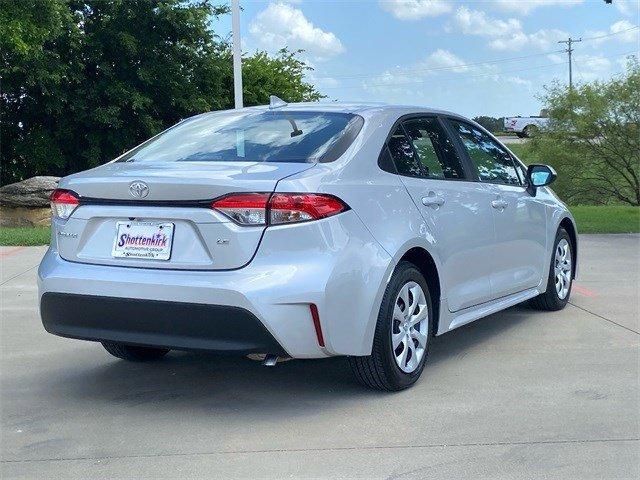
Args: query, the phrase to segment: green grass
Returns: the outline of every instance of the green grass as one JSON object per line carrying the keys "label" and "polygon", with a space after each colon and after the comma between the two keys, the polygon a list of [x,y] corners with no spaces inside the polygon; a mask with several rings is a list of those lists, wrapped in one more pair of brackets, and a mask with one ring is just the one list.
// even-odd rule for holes
{"label": "green grass", "polygon": [[616,205],[606,205],[602,206],[571,206],[570,209],[576,221],[579,233],[640,233],[640,207]]}
{"label": "green grass", "polygon": [[[579,233],[640,233],[640,207],[613,205],[605,206],[571,206],[570,209],[577,222]],[[24,246],[47,245],[50,239],[50,227],[22,227],[16,228],[0,227],[0,246]]]}
{"label": "green grass", "polygon": [[5,246],[26,246],[45,245],[49,244],[50,236],[50,227],[0,227],[0,245]]}
{"label": "green grass", "polygon": [[512,143],[512,144],[505,145],[525,164],[532,163],[529,157],[532,157],[528,151],[527,145],[525,144]]}

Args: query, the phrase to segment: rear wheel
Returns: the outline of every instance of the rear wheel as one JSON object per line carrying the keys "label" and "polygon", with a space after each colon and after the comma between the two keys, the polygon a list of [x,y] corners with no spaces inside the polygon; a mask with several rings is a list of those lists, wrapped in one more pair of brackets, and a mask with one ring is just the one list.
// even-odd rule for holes
{"label": "rear wheel", "polygon": [[401,262],[392,276],[385,292],[378,317],[371,356],[350,357],[349,361],[355,376],[358,381],[368,387],[380,390],[395,391],[404,389],[415,383],[422,373],[428,353],[432,331],[432,303],[427,283],[418,269],[410,262]]}
{"label": "rear wheel", "polygon": [[128,345],[116,342],[103,341],[102,344],[108,353],[118,358],[130,361],[139,361],[137,362],[155,360],[163,357],[170,351],[169,349],[137,346]]}
{"label": "rear wheel", "polygon": [[529,138],[536,135],[537,134],[539,130],[537,126],[533,125],[529,125],[524,128],[523,133],[524,133],[524,137]]}
{"label": "rear wheel", "polygon": [[535,308],[542,310],[554,311],[563,309],[568,302],[571,292],[573,273],[573,260],[571,239],[566,230],[560,228],[557,233],[554,244],[554,249],[551,257],[551,261],[547,287],[546,291],[530,301],[530,304]]}

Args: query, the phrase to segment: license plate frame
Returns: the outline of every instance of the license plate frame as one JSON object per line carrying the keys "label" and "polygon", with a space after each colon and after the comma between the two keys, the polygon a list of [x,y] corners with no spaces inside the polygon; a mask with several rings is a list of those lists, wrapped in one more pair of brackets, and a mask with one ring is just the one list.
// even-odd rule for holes
{"label": "license plate frame", "polygon": [[166,261],[170,260],[172,254],[175,226],[174,222],[156,221],[118,221],[116,224],[116,232],[111,254],[113,258],[120,259],[145,260],[151,260]]}

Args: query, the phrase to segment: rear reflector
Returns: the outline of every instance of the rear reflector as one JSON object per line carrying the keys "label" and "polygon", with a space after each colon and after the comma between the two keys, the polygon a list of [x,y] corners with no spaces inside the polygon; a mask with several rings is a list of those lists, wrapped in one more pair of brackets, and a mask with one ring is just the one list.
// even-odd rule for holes
{"label": "rear reflector", "polygon": [[61,189],[57,189],[52,192],[50,199],[51,210],[54,218],[67,219],[77,207],[80,204],[78,195],[73,191]]}
{"label": "rear reflector", "polygon": [[310,303],[310,310],[317,338],[318,344],[321,347],[325,347],[325,344],[322,331],[318,310],[316,304]]}
{"label": "rear reflector", "polygon": [[302,222],[321,219],[340,213],[348,209],[347,205],[339,199],[331,195],[323,194],[289,193],[239,193],[225,196],[212,202],[212,207],[226,215],[240,225],[252,226],[285,224]]}

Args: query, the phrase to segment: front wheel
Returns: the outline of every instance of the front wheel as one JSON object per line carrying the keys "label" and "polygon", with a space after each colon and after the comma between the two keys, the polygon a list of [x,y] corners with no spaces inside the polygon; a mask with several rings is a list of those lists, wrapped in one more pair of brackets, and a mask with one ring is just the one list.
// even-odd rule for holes
{"label": "front wheel", "polygon": [[359,357],[350,357],[349,362],[357,380],[368,387],[380,390],[393,391],[401,390],[414,384],[422,373],[428,353],[433,324],[432,305],[429,289],[424,277],[414,265],[408,262],[401,262],[396,269],[385,291],[378,317],[371,355]]}
{"label": "front wheel", "polygon": [[530,304],[535,308],[542,310],[554,311],[563,309],[569,301],[571,291],[573,275],[573,260],[571,239],[566,230],[560,228],[557,233],[554,244],[554,249],[551,256],[550,268],[546,291],[531,300]]}

